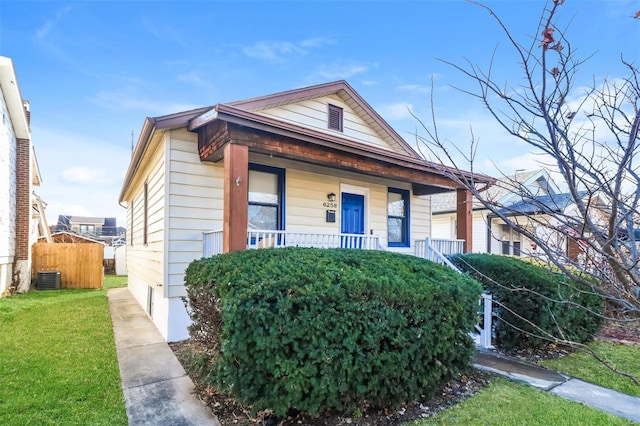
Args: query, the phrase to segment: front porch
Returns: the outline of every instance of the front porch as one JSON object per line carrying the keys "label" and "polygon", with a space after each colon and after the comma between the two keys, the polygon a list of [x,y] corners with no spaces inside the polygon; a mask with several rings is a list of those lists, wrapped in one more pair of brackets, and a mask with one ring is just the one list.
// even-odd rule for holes
{"label": "front porch", "polygon": [[[385,250],[380,241],[380,237],[376,235],[371,235],[336,233],[325,233],[279,230],[247,230],[246,235],[246,249],[276,248],[285,247],[343,248],[370,250]],[[457,254],[464,252],[464,240],[460,239],[452,240],[428,238],[421,240],[415,240],[413,246],[415,247],[413,251],[407,253],[455,268],[448,260],[446,256]],[[203,232],[203,257],[210,257],[224,252],[224,230]]]}

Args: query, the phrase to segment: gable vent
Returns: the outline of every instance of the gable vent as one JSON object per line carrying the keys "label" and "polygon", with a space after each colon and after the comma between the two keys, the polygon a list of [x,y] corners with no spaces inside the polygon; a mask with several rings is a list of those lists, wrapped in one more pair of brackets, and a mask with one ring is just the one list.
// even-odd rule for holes
{"label": "gable vent", "polygon": [[343,130],[343,109],[339,107],[329,104],[328,107],[328,128],[342,132]]}

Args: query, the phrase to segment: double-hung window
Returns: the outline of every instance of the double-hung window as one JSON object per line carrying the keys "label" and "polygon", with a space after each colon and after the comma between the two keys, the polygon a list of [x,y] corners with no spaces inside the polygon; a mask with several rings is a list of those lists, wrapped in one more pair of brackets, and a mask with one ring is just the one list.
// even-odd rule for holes
{"label": "double-hung window", "polygon": [[388,245],[391,247],[406,247],[410,246],[409,226],[409,206],[410,192],[406,190],[394,188],[388,188],[388,200],[387,205],[388,217],[387,221],[388,237]]}
{"label": "double-hung window", "polygon": [[249,171],[248,217],[248,229],[259,230],[280,230],[284,229],[284,210],[283,206],[284,192],[284,169],[254,164],[249,164]]}

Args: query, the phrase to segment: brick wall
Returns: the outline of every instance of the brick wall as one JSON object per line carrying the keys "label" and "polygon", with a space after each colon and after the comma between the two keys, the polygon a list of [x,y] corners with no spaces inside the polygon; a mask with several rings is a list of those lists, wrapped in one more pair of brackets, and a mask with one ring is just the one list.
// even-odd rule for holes
{"label": "brick wall", "polygon": [[30,216],[31,218],[31,197],[30,180],[31,172],[30,167],[31,163],[30,158],[30,141],[26,139],[17,139],[16,160],[16,251],[15,256],[17,260],[25,260],[29,258]]}

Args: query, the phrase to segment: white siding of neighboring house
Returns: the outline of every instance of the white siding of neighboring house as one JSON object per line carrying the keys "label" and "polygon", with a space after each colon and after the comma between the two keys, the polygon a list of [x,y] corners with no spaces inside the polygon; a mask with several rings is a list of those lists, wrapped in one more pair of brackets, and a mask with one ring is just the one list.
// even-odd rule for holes
{"label": "white siding of neighboring house", "polygon": [[[502,244],[503,236],[502,225],[504,222],[498,218],[493,218],[491,226],[492,230],[491,241],[491,252],[497,254],[502,254]],[[519,239],[521,246],[521,256],[540,256],[540,250],[533,250],[534,245],[533,241],[520,234]],[[548,229],[541,224],[530,221],[525,217],[515,218],[516,223],[520,226],[527,227],[531,230],[536,230],[537,228]],[[541,215],[536,217],[536,222],[540,222],[543,223],[548,220],[547,216]],[[513,235],[514,231],[511,231],[511,235]]]}
{"label": "white siding of neighboring house", "polygon": [[16,138],[5,99],[4,94],[0,95],[0,109],[2,113],[2,121],[0,125],[0,245],[0,295],[12,284],[12,269],[16,246],[16,231],[15,227],[16,217]]}
{"label": "white siding of neighboring house", "polygon": [[487,210],[473,211],[472,227],[472,253],[487,253],[487,235],[488,231],[487,216]]}
{"label": "white siding of neighboring house", "polygon": [[[368,145],[376,146],[384,149],[395,150],[381,137],[337,95],[333,95],[298,102],[265,109],[256,113],[284,121],[300,125],[319,131],[327,133],[346,137]],[[332,130],[327,128],[328,104],[343,108],[343,132]]]}

